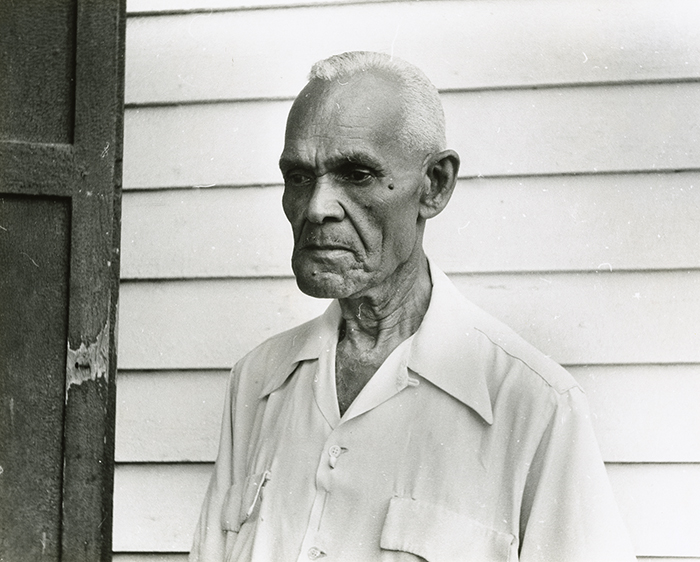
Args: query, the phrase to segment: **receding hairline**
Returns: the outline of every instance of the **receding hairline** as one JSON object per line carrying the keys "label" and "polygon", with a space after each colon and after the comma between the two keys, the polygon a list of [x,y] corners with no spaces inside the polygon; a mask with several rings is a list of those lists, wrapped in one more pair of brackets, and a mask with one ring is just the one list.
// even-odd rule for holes
{"label": "receding hairline", "polygon": [[444,113],[437,89],[422,71],[416,66],[401,59],[382,53],[367,51],[356,51],[338,54],[317,62],[313,65],[308,76],[309,82],[302,92],[314,83],[324,83],[338,82],[342,84],[344,80],[370,73],[385,80],[396,87],[404,122],[400,132],[400,139],[407,148],[431,151],[442,150],[446,147]]}

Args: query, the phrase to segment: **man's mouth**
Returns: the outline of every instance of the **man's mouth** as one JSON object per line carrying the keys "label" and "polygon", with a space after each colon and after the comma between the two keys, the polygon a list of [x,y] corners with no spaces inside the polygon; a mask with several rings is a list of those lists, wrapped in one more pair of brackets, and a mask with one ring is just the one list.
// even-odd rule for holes
{"label": "man's mouth", "polygon": [[335,233],[318,228],[308,228],[307,226],[295,245],[296,251],[301,251],[313,253],[324,254],[347,252],[353,252],[352,245],[345,242],[339,232]]}
{"label": "man's mouth", "polygon": [[351,250],[344,246],[337,245],[315,244],[306,244],[299,248],[300,251],[308,252],[318,254],[330,254],[347,252],[351,252]]}
{"label": "man's mouth", "polygon": [[338,250],[342,250],[349,251],[349,248],[341,245],[335,244],[326,244],[312,243],[302,244],[301,249],[312,250],[327,251]]}

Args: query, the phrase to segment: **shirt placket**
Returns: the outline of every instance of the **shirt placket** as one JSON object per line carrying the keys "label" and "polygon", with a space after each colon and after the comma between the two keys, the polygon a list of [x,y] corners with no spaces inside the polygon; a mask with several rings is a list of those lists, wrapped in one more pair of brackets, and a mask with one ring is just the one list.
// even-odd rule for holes
{"label": "shirt placket", "polygon": [[310,514],[309,521],[297,561],[302,562],[321,559],[327,557],[328,545],[322,539],[319,533],[328,496],[332,487],[332,481],[331,472],[335,467],[343,448],[337,443],[340,418],[335,391],[335,339],[329,339],[326,348],[319,358],[318,369],[314,382],[313,391],[317,405],[331,428],[331,431],[323,447],[316,469],[316,491]]}
{"label": "shirt placket", "polygon": [[316,473],[316,492],[306,532],[302,544],[298,559],[299,562],[322,559],[331,554],[329,550],[330,546],[326,542],[321,531],[324,520],[325,507],[334,486],[333,473],[340,468],[338,462],[339,458],[348,450],[342,444],[342,437],[343,431],[338,428],[330,434],[324,445],[324,449],[320,457]]}
{"label": "shirt placket", "polygon": [[335,345],[319,359],[319,371],[314,387],[315,397],[320,408],[333,428],[326,441],[317,465],[316,476],[316,491],[306,531],[297,561],[302,562],[323,559],[333,554],[323,532],[325,507],[333,490],[336,471],[342,470],[342,455],[350,450],[343,441],[345,430],[352,419],[374,408],[408,386],[415,386],[419,382],[408,376],[406,366],[410,341],[405,341],[385,362],[366,387],[341,420],[337,408],[337,397],[335,391]]}

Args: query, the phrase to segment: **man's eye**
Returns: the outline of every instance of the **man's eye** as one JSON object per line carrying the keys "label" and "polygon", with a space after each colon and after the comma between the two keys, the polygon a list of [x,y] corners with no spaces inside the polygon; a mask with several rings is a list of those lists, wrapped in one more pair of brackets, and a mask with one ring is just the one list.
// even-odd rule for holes
{"label": "man's eye", "polygon": [[304,186],[309,184],[313,181],[310,175],[297,172],[292,172],[285,174],[284,179],[285,179],[285,183],[291,186]]}
{"label": "man's eye", "polygon": [[356,184],[364,184],[369,182],[373,178],[373,174],[369,170],[358,168],[348,170],[344,170],[341,175],[344,180]]}

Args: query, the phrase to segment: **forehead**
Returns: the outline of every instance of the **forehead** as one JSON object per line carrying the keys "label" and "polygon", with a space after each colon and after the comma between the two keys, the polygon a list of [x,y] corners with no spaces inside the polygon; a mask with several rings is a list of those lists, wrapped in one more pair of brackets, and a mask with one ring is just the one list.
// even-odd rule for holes
{"label": "forehead", "polygon": [[346,146],[380,149],[398,144],[398,136],[403,120],[400,94],[398,86],[386,78],[370,73],[364,73],[350,78],[337,80],[331,82],[316,80],[307,85],[295,101],[289,115],[285,139],[285,155],[311,146],[322,145],[339,150]]}

